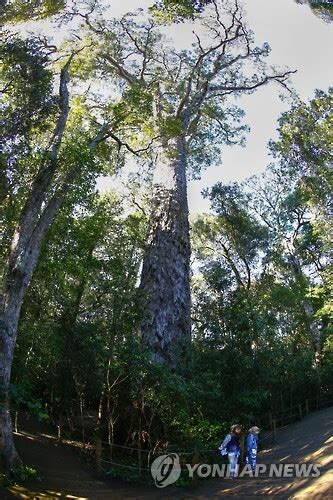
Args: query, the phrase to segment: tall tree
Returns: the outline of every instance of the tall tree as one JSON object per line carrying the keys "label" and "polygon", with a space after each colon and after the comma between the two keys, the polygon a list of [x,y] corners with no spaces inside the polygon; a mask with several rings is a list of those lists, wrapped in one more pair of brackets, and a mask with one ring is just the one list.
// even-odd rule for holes
{"label": "tall tree", "polygon": [[[137,213],[125,215],[123,205],[114,194],[99,196],[88,177],[80,180],[80,187],[69,194],[45,240],[37,268],[35,272],[23,306],[13,372],[13,382],[21,398],[21,407],[26,408],[34,401],[42,399],[50,418],[57,423],[60,436],[68,422],[74,423],[78,415],[83,418],[83,412],[90,410],[92,416],[97,414],[96,409],[101,401],[103,422],[110,417],[108,403],[112,395],[112,377],[119,369],[118,354],[133,337],[139,311],[139,291],[136,285],[141,253],[139,246],[143,243],[144,227],[142,217]],[[79,422],[84,435],[85,429],[84,420],[80,417]]]}
{"label": "tall tree", "polygon": [[302,325],[312,347],[313,361],[317,363],[320,355],[321,347],[321,322],[315,313],[316,307],[311,297],[310,291],[315,284],[315,280],[322,281],[324,267],[325,253],[322,243],[314,235],[313,229],[317,221],[310,207],[308,194],[301,188],[302,179],[299,173],[295,175],[282,166],[271,166],[262,178],[250,181],[253,191],[251,204],[270,233],[270,240],[269,251],[264,260],[264,265],[268,272],[283,283],[289,290],[293,290],[293,295],[297,300],[294,306],[295,312],[298,311],[298,323]]}
{"label": "tall tree", "polygon": [[[20,184],[13,187],[16,198],[14,223],[9,230],[2,248],[3,270],[0,291],[0,386],[1,390],[0,411],[0,465],[8,470],[19,460],[13,442],[10,411],[10,378],[21,308],[26,291],[37,263],[43,241],[50,225],[54,219],[69,190],[74,188],[75,181],[83,170],[89,168],[94,169],[99,155],[92,156],[92,151],[107,138],[106,132],[107,126],[94,127],[88,131],[82,119],[75,118],[75,110],[71,128],[69,125],[70,97],[68,88],[70,67],[75,53],[70,55],[61,70],[59,78],[59,95],[50,99],[52,78],[48,69],[49,60],[46,53],[42,56],[34,43],[27,42],[25,46],[18,42],[12,47],[12,38],[10,37],[4,42],[7,47],[4,51],[7,61],[16,60],[15,67],[5,64],[3,87],[5,91],[5,111],[18,121],[18,130],[10,124],[6,126],[5,132],[9,140],[2,160],[6,173],[4,177],[6,186],[5,197],[11,199],[10,181],[24,172],[26,181],[20,190]],[[44,133],[42,123],[38,124],[39,117],[42,122],[49,101],[55,103]],[[22,102],[26,102],[29,107],[28,111],[20,109]],[[21,167],[25,161],[25,172]],[[22,123],[18,117],[24,118]],[[25,137],[20,138],[18,132]]]}
{"label": "tall tree", "polygon": [[234,280],[237,286],[249,290],[260,268],[260,259],[257,255],[266,248],[268,243],[268,230],[251,214],[249,206],[249,195],[243,192],[237,184],[223,186],[222,183],[217,183],[210,191],[206,190],[205,194],[211,201],[211,207],[217,215],[200,216],[193,223],[193,231],[196,250],[201,257],[219,253],[232,272]]}
{"label": "tall tree", "polygon": [[190,253],[187,190],[187,177],[190,171],[198,176],[201,167],[218,160],[221,144],[231,144],[238,141],[244,129],[239,123],[242,113],[237,107],[228,105],[227,96],[253,92],[272,80],[284,84],[290,72],[279,73],[265,65],[264,58],[270,52],[267,44],[260,48],[254,45],[252,33],[245,26],[239,4],[236,0],[230,4],[215,0],[197,19],[199,34],[195,34],[193,49],[178,51],[161,35],[158,25],[152,20],[145,23],[136,22],[133,15],[128,15],[120,20],[106,21],[92,11],[81,15],[99,47],[96,54],[97,66],[104,75],[115,75],[122,81],[120,89],[124,97],[117,110],[129,116],[134,101],[137,112],[129,124],[129,140],[151,134],[154,168],[152,194],[152,206],[141,280],[141,287],[147,298],[142,329],[143,340],[149,347],[155,361],[176,367],[183,365],[183,353],[190,340],[191,325],[190,316]]}
{"label": "tall tree", "polygon": [[[315,302],[311,297],[315,288],[322,285],[325,290],[324,295],[329,295],[330,281],[329,275],[330,224],[332,181],[331,177],[332,159],[331,147],[332,137],[332,88],[328,92],[316,91],[315,97],[309,103],[295,102],[290,111],[283,114],[279,121],[279,140],[270,145],[273,154],[279,163],[279,166],[271,167],[266,182],[266,188],[258,185],[255,189],[257,193],[253,204],[262,209],[266,223],[273,224],[275,235],[281,244],[278,254],[283,244],[286,257],[285,263],[292,271],[295,282],[309,290],[300,301],[307,319],[306,326],[311,335],[316,364],[320,362],[321,351],[323,344],[322,334],[324,330],[322,320],[316,309]],[[268,201],[267,184],[271,185],[271,195]],[[275,201],[271,202],[273,192]],[[281,243],[281,236],[284,240],[284,244]]]}

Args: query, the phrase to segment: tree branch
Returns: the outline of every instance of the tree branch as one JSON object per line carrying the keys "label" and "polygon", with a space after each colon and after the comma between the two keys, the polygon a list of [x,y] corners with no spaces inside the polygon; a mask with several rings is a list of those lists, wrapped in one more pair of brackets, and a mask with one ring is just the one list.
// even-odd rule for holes
{"label": "tree branch", "polygon": [[68,88],[69,74],[69,70],[74,54],[72,54],[64,66],[61,70],[59,89],[59,105],[60,113],[56,123],[54,131],[43,156],[41,167],[33,181],[21,217],[19,224],[14,233],[11,255],[11,260],[15,260],[20,253],[24,248],[30,238],[39,215],[40,210],[46,194],[50,186],[57,167],[57,159],[68,117],[69,111],[69,93]]}
{"label": "tree branch", "polygon": [[222,85],[213,85],[209,87],[209,93],[215,92],[228,91],[236,92],[239,91],[250,91],[255,89],[266,84],[270,81],[275,81],[278,83],[282,83],[292,74],[296,73],[298,70],[291,70],[279,75],[272,75],[266,76],[260,81],[255,84],[251,85],[230,86]]}
{"label": "tree branch", "polygon": [[136,76],[132,74],[121,64],[114,57],[109,54],[104,53],[102,55],[117,71],[119,76],[132,85],[133,84],[138,82],[138,80]]}
{"label": "tree branch", "polygon": [[233,260],[230,255],[230,253],[228,249],[221,239],[217,242],[220,244],[223,251],[222,255],[223,255],[229,264],[233,271],[237,282],[239,286],[244,287],[244,284],[242,280],[239,272]]}

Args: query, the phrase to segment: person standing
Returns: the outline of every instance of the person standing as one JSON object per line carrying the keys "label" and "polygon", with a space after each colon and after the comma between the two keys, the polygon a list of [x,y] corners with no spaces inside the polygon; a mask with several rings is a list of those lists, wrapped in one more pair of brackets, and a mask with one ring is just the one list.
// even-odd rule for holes
{"label": "person standing", "polygon": [[229,470],[231,479],[235,476],[237,469],[238,458],[240,455],[240,436],[242,432],[242,427],[237,424],[231,426],[229,433],[226,436],[224,440],[221,444],[219,448],[222,456],[226,455],[228,456]]}
{"label": "person standing", "polygon": [[249,429],[246,441],[246,463],[251,466],[252,471],[254,472],[256,468],[257,457],[258,443],[258,437],[260,430],[257,426],[254,426]]}

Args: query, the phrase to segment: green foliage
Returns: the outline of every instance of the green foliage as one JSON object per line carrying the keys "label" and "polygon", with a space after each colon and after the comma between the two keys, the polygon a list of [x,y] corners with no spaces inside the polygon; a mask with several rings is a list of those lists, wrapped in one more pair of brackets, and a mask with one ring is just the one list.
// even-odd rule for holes
{"label": "green foliage", "polygon": [[3,0],[4,5],[3,7],[3,11],[0,18],[2,23],[17,23],[35,19],[44,19],[54,15],[61,11],[66,6],[66,0],[28,0],[30,1],[22,0]]}
{"label": "green foliage", "polygon": [[0,475],[0,481],[2,485],[6,488],[17,484],[19,485],[26,482],[26,481],[38,479],[38,474],[37,470],[33,467],[28,465],[22,465],[22,466],[15,468],[12,472],[10,476]]}
{"label": "green foliage", "polygon": [[[302,172],[295,180],[293,166],[283,162],[283,166],[271,167],[262,179],[252,180],[244,186],[218,184],[207,193],[215,213],[197,218],[193,223],[193,246],[201,271],[193,279],[193,341],[187,369],[181,375],[152,363],[137,334],[137,326],[141,317],[141,298],[137,280],[145,241],[146,219],[138,212],[126,213],[116,194],[99,197],[91,187],[89,176],[83,178],[66,203],[48,236],[38,268],[25,303],[13,379],[27,381],[27,392],[45,405],[52,421],[68,422],[63,432],[92,440],[97,424],[97,408],[103,411],[99,424],[104,440],[148,450],[192,451],[196,449],[216,449],[229,426],[236,421],[247,427],[283,406],[290,406],[332,383],[332,338],[328,326],[326,282],[319,286],[320,271],[313,280],[306,272],[324,252],[323,234],[313,215],[309,223],[301,225],[291,244],[289,238],[309,214],[305,209],[311,203],[315,207],[312,195],[300,189]],[[118,452],[115,447],[112,458],[118,463],[134,467],[138,464],[137,451]],[[309,324],[319,319],[323,326],[319,352],[315,352]],[[118,467],[111,475],[130,481],[138,480],[138,470]],[[79,102],[72,115],[73,130],[81,126],[85,105]],[[78,155],[78,164],[94,161],[65,145],[69,148],[68,158]],[[314,309],[310,322],[302,306],[308,300]],[[297,270],[291,265],[291,256],[298,257],[301,267]],[[139,481],[148,482],[144,472]],[[281,168],[286,180],[281,183]],[[148,466],[143,457],[142,466]]]}
{"label": "green foliage", "polygon": [[[316,0],[306,0],[306,2],[309,6],[314,14],[322,19],[327,23],[332,22],[333,18],[333,7],[329,0],[322,0],[324,1]],[[304,3],[304,0],[296,0],[297,3]]]}
{"label": "green foliage", "polygon": [[330,88],[327,92],[317,90],[315,97],[308,105],[304,103],[295,103],[291,111],[283,114],[280,119],[279,123],[280,141],[271,144],[271,148],[274,154],[280,158],[284,165],[288,165],[289,170],[295,177],[297,173],[301,174],[300,183],[300,189],[315,203],[323,199],[332,187],[332,182],[329,165],[332,161],[331,145],[333,136],[333,127],[331,111],[332,107],[333,92]]}
{"label": "green foliage", "polygon": [[166,117],[160,121],[159,126],[161,133],[164,137],[169,138],[176,137],[182,134],[183,130],[183,126],[181,121],[179,118],[173,117]]}
{"label": "green foliage", "polygon": [[227,401],[229,415],[242,415],[245,419],[275,404],[275,400],[298,398],[320,384],[332,386],[330,361],[332,353],[330,323],[331,302],[329,297],[331,288],[327,233],[325,219],[329,189],[330,140],[331,128],[329,115],[330,95],[318,91],[314,100],[307,104],[295,104],[291,111],[283,115],[280,121],[280,140],[271,145],[278,164],[270,166],[261,178],[251,179],[242,185],[233,184],[226,186],[219,183],[205,194],[210,198],[215,215],[200,216],[193,223],[193,245],[201,266],[201,276],[195,279],[193,285],[195,320],[195,337],[200,348],[199,358],[202,367],[204,353],[210,361],[209,371],[219,370],[216,381],[229,391]]}
{"label": "green foliage", "polygon": [[28,414],[36,417],[40,420],[47,420],[48,416],[43,407],[41,400],[37,400],[31,392],[31,387],[28,380],[27,382],[16,385],[12,384],[10,388],[10,394],[12,405],[16,409],[20,408],[27,412]]}
{"label": "green foliage", "polygon": [[4,104],[3,108],[4,118],[4,133],[7,139],[11,144],[15,144],[15,155],[19,149],[18,142],[23,147],[20,143],[27,134],[32,134],[42,127],[49,116],[55,103],[52,94],[52,73],[47,67],[48,59],[38,42],[32,39],[23,41],[16,38],[9,37],[0,47],[0,53],[2,62],[1,75],[1,84],[4,89]]}
{"label": "green foliage", "polygon": [[122,100],[115,104],[110,111],[111,111],[116,125],[123,123],[130,126],[136,126],[142,124],[143,120],[150,120],[152,113],[152,94],[150,89],[147,89],[143,86],[138,84],[134,84],[124,92]]}
{"label": "green foliage", "polygon": [[155,18],[159,21],[163,23],[175,22],[179,22],[185,19],[194,17],[196,13],[202,12],[202,11],[207,4],[211,3],[211,0],[166,0],[158,0],[150,9]]}
{"label": "green foliage", "polygon": [[32,176],[37,170],[41,156],[41,145],[50,131],[56,108],[56,99],[53,93],[53,73],[48,69],[49,59],[43,48],[37,40],[30,38],[23,40],[15,36],[7,36],[0,45],[2,102],[2,120],[1,129],[2,139],[5,145],[0,154],[0,199],[1,215],[0,222],[2,238],[0,244],[0,266],[3,267],[4,260],[8,253],[8,246],[24,197]]}
{"label": "green foliage", "polygon": [[201,125],[198,130],[189,143],[188,148],[188,160],[191,172],[194,178],[199,177],[201,170],[218,163],[221,162],[221,145],[233,146],[237,144],[244,145],[245,141],[245,134],[249,129],[247,125],[240,123],[244,115],[243,110],[236,106],[221,106],[219,102],[214,103],[214,99],[210,99],[210,104],[203,106],[201,120]]}
{"label": "green foliage", "polygon": [[[122,140],[139,147],[153,140],[168,140],[185,133],[184,122],[174,113],[184,93],[185,84],[200,50],[174,52],[153,24],[142,25],[129,16],[121,21],[98,21],[98,31],[84,38],[85,49],[78,53],[71,68],[72,88],[69,118],[59,156],[59,165],[52,191],[71,167],[78,173],[43,245],[40,260],[24,302],[13,372],[12,407],[64,425],[64,431],[84,440],[93,439],[97,428],[105,440],[148,450],[185,450],[216,448],[228,426],[236,421],[248,426],[282,405],[288,406],[333,383],[332,361],[333,343],[330,323],[332,311],[327,211],[331,187],[330,175],[332,128],[332,92],[319,91],[309,104],[296,102],[279,120],[279,140],[270,145],[276,162],[259,178],[254,178],[243,184],[217,185],[206,191],[213,211],[192,221],[192,245],[196,261],[192,287],[193,342],[189,354],[189,363],[180,374],[153,364],[138,335],[143,300],[138,282],[146,241],[147,221],[144,208],[130,203],[137,193],[131,188],[129,195],[109,193],[101,197],[94,188],[98,175],[114,173],[127,159],[106,137],[93,152],[88,144],[100,129],[99,123],[109,123]],[[38,169],[59,109],[53,91],[53,78],[46,53],[36,40],[24,41],[9,37],[1,47],[6,149],[2,161],[6,166],[4,179],[0,176],[5,202],[3,240],[1,244],[1,265],[31,179]],[[191,126],[186,131],[189,165],[193,175],[219,159],[221,146],[242,143],[246,128],[242,123],[243,111],[214,96],[200,110],[200,124],[191,137]],[[8,22],[51,15],[63,7],[63,2],[12,2],[6,11]],[[207,2],[169,1],[154,7],[163,21],[194,17]],[[82,92],[79,86],[98,76],[109,82],[114,93]],[[257,73],[248,80],[241,64],[225,77],[223,71],[216,81],[257,82]],[[111,54],[126,62],[132,76],[120,81],[119,70],[104,57]],[[269,49],[266,45],[253,51],[253,58],[260,69]],[[137,465],[137,455],[131,453],[125,458],[117,451],[115,458],[129,465]],[[134,481],[138,473],[116,470],[111,474]],[[146,56],[148,69],[137,64],[146,42]],[[209,59],[201,71],[208,72],[213,63]],[[158,147],[146,156],[151,163]],[[34,472],[28,469],[21,471],[22,478]]]}
{"label": "green foliage", "polygon": [[[105,19],[99,10],[92,11],[87,22],[82,24],[80,32],[80,52],[73,66],[73,75],[88,81],[92,78],[103,79],[106,87],[103,91],[106,97],[99,96],[94,92],[87,92],[102,117],[113,125],[113,132],[125,143],[142,152],[142,159],[153,163],[162,141],[168,149],[167,139],[180,135],[186,140],[189,171],[195,177],[199,176],[202,169],[219,162],[223,145],[243,144],[248,127],[242,123],[244,112],[238,107],[227,103],[227,92],[209,90],[209,96],[199,97],[210,81],[211,89],[228,88],[232,80],[236,90],[231,92],[239,96],[244,92],[252,93],[270,70],[263,59],[270,53],[268,43],[257,48],[251,33],[247,31],[246,42],[237,30],[238,44],[227,44],[221,53],[221,45],[216,43],[216,36],[224,37],[219,19],[205,16],[203,7],[210,2],[159,2],[157,11],[175,18],[196,15],[202,28],[207,31],[207,43],[212,49],[203,48],[198,40],[187,50],[176,50],[171,41],[166,38],[159,24],[149,17],[144,22],[140,17],[140,12],[127,14],[121,19]],[[231,25],[230,30],[237,29],[229,7],[221,1],[219,8],[225,23]],[[246,63],[247,58],[254,73],[249,72]],[[79,49],[71,42],[72,50]],[[84,40],[85,49],[81,48]]]}

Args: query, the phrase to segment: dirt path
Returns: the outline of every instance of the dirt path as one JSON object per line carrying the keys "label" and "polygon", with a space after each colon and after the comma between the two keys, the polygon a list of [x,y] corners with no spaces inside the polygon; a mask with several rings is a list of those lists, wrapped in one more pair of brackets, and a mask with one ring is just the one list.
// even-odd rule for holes
{"label": "dirt path", "polygon": [[206,485],[202,484],[188,496],[202,499],[226,496],[234,496],[238,498],[259,498],[270,496],[281,498],[306,499],[328,498],[333,499],[333,407],[308,415],[299,423],[288,427],[278,432],[277,444],[271,449],[266,450],[260,453],[258,462],[265,465],[276,464],[291,464],[312,463],[320,465],[320,476],[316,478],[286,478],[268,477],[267,474],[257,478],[228,480],[219,479],[211,480]]}
{"label": "dirt path", "polygon": [[[205,499],[225,497],[247,498],[260,498],[268,496],[299,499],[333,498],[333,476],[332,472],[333,460],[333,407],[309,415],[301,422],[279,432],[277,446],[261,453],[259,462],[264,464],[279,463],[289,464],[306,462],[320,464],[321,472],[320,478],[272,478],[265,476],[250,479],[238,478],[233,480],[220,478],[201,481],[196,488],[183,488],[169,487],[165,489],[147,488],[113,480],[97,480],[88,465],[81,461],[77,453],[68,446],[58,444],[53,436],[48,436],[43,430],[30,428],[16,436],[17,448],[24,462],[37,468],[42,479],[41,482],[32,482],[22,487],[13,487],[9,489],[16,498],[52,499],[63,498],[98,500],[98,499],[155,498],[183,499],[188,498],[196,498]],[[0,498],[6,498],[0,491]]]}

